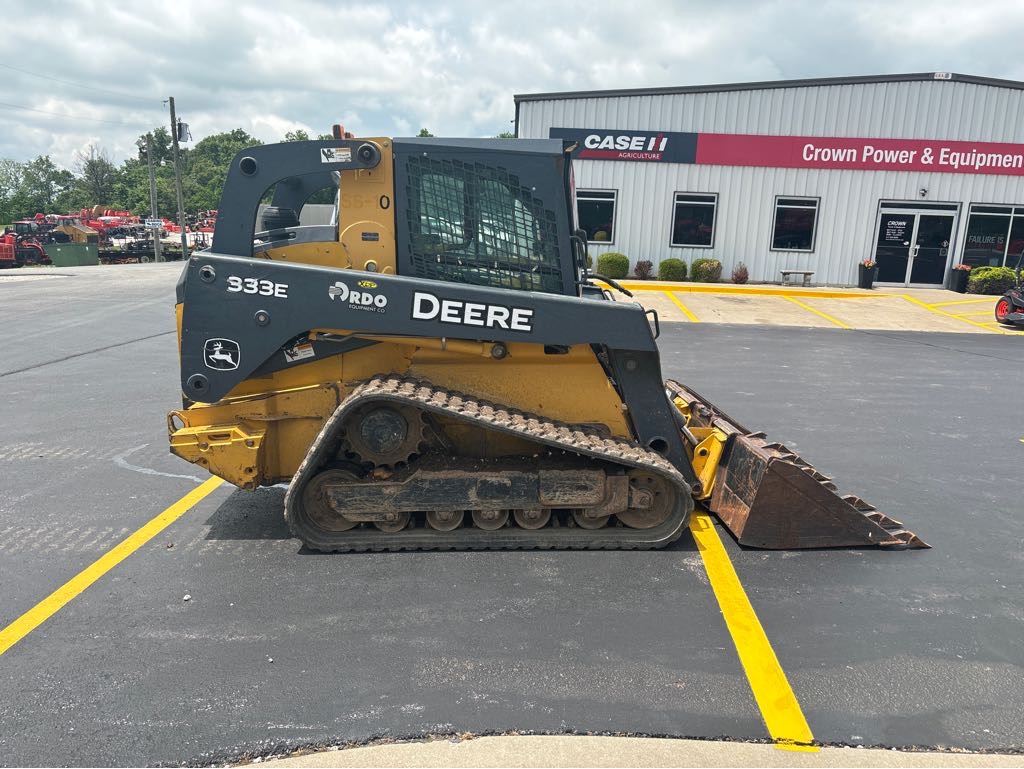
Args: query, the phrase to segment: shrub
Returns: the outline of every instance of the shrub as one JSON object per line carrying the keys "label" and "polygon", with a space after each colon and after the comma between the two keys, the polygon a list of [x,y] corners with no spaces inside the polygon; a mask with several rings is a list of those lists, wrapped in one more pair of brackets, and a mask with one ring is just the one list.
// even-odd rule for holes
{"label": "shrub", "polygon": [[967,293],[990,295],[1000,295],[1015,285],[1015,273],[1011,268],[982,266],[974,268],[969,275]]}
{"label": "shrub", "polygon": [[732,276],[732,282],[736,284],[746,284],[749,279],[748,269],[742,261],[733,269]]}
{"label": "shrub", "polygon": [[720,280],[722,271],[722,265],[720,261],[716,259],[704,258],[694,260],[691,269],[691,276],[693,281],[698,282],[716,282]]}
{"label": "shrub", "polygon": [[661,261],[658,270],[658,279],[664,281],[676,281],[685,280],[687,276],[687,264],[682,260],[675,258],[669,258]]}
{"label": "shrub", "polygon": [[597,262],[597,272],[602,275],[615,279],[626,277],[629,271],[630,264],[627,256],[621,253],[614,252],[610,252],[599,255]]}
{"label": "shrub", "polygon": [[643,261],[638,261],[634,268],[634,273],[636,277],[642,280],[646,280],[650,278],[653,272],[654,266],[652,262],[648,260],[641,260]]}

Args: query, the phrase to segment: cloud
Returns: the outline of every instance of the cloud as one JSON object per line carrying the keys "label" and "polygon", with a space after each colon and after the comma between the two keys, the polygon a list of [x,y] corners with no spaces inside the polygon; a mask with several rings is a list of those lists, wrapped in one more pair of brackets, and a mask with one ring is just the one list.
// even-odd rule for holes
{"label": "cloud", "polygon": [[962,3],[950,0],[883,2],[712,1],[619,3],[573,0],[554,5],[536,0],[486,4],[475,1],[373,3],[257,0],[236,6],[187,0],[175,4],[75,2],[19,4],[5,13],[5,27],[19,32],[6,38],[0,73],[0,156],[24,161],[45,153],[67,168],[89,144],[104,148],[115,162],[134,154],[137,135],[170,121],[163,100],[171,94],[195,138],[240,127],[264,141],[275,141],[297,127],[316,135],[339,121],[358,135],[407,135],[426,125],[436,135],[481,136],[512,129],[514,93],[648,87],[941,70],[1024,80],[1024,66],[1013,53],[1024,34],[1024,6],[1015,2]]}

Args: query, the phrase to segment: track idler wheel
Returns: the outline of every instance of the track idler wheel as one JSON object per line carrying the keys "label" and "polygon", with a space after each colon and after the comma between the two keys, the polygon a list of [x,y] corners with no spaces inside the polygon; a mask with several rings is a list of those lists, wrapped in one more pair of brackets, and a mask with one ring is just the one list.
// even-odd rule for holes
{"label": "track idler wheel", "polygon": [[355,474],[346,470],[336,469],[328,469],[319,473],[312,478],[303,491],[302,496],[302,505],[309,520],[318,527],[326,531],[335,532],[341,532],[349,530],[356,526],[357,522],[349,520],[337,512],[330,504],[326,490],[330,485],[350,483],[358,480]]}
{"label": "track idler wheel", "polygon": [[650,529],[663,523],[671,514],[675,504],[675,493],[664,478],[635,468],[629,472],[629,482],[634,500],[642,498],[647,506],[635,507],[617,514],[618,519],[628,527],[638,529]]}

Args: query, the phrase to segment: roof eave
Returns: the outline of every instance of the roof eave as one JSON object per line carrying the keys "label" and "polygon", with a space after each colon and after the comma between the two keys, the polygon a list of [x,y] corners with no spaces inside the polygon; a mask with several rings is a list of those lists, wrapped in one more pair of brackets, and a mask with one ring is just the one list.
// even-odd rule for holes
{"label": "roof eave", "polygon": [[690,86],[537,93],[513,95],[517,107],[521,102],[572,99],[627,97],[657,95],[688,94],[811,87],[922,81],[959,82],[1020,90],[1024,90],[1024,82],[956,73],[941,73],[930,72],[886,75],[837,77]]}

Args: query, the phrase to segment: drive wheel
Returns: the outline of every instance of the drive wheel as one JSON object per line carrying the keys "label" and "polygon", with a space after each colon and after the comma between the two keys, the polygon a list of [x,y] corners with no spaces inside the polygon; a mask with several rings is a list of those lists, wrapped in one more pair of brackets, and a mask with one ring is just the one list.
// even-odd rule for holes
{"label": "drive wheel", "polygon": [[378,467],[392,468],[401,463],[406,463],[417,453],[424,438],[424,421],[422,412],[410,405],[370,404],[359,409],[345,424],[346,438],[348,449],[363,461]]}
{"label": "drive wheel", "polygon": [[474,510],[472,513],[472,520],[477,527],[484,530],[498,530],[505,526],[509,519],[509,510]]}
{"label": "drive wheel", "polygon": [[1007,324],[1006,317],[1012,310],[1010,300],[1004,296],[997,303],[995,309],[995,317],[996,321],[1002,324]]}
{"label": "drive wheel", "polygon": [[396,533],[402,531],[409,523],[412,515],[408,512],[387,513],[387,520],[379,521],[374,521],[374,525],[380,530],[387,533]]}
{"label": "drive wheel", "polygon": [[514,512],[514,518],[518,526],[524,529],[539,529],[544,527],[550,521],[551,513],[549,509],[516,509]]}
{"label": "drive wheel", "polygon": [[327,496],[326,489],[329,485],[351,483],[357,481],[357,477],[349,471],[338,469],[329,469],[315,475],[306,486],[302,493],[302,505],[308,519],[316,526],[324,531],[341,532],[349,530],[356,526],[357,522],[349,520],[335,510],[330,504]]}
{"label": "drive wheel", "polygon": [[639,470],[634,470],[629,472],[629,481],[634,496],[642,495],[647,498],[648,506],[643,508],[634,508],[618,513],[618,517],[626,526],[636,529],[650,529],[662,524],[671,514],[674,507],[675,496],[664,478]]}
{"label": "drive wheel", "polygon": [[595,517],[586,509],[575,509],[573,512],[573,519],[580,528],[592,530],[605,527],[609,521],[610,516],[607,515]]}
{"label": "drive wheel", "polygon": [[464,511],[459,510],[457,511],[428,511],[426,514],[426,519],[429,526],[434,529],[440,531],[451,531],[460,527],[464,519]]}

